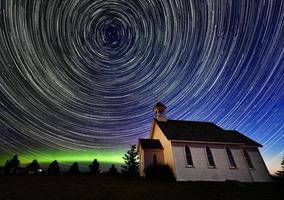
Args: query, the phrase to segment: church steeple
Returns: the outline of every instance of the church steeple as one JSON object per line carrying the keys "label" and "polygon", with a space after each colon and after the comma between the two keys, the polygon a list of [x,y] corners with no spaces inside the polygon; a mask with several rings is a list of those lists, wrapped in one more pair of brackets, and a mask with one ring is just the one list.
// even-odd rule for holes
{"label": "church steeple", "polygon": [[164,110],[165,111],[167,107],[162,103],[160,101],[158,102],[157,102],[153,109],[153,110],[155,114],[154,118],[155,117],[158,121],[167,121],[166,115],[164,114]]}

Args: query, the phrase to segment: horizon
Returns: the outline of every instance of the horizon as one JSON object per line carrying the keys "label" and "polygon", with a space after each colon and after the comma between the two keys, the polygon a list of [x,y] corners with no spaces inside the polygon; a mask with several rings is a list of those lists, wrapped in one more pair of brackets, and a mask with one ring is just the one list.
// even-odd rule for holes
{"label": "horizon", "polygon": [[0,5],[0,164],[16,153],[26,163],[35,158],[44,161],[55,158],[67,162],[74,158],[85,160],[97,157],[104,162],[118,162],[131,144],[137,144],[139,138],[148,138],[153,117],[153,107],[160,99],[167,107],[167,118],[177,120],[210,121],[225,129],[236,130],[263,145],[260,151],[268,168],[271,173],[281,169],[280,165],[284,153],[284,0],[256,1],[226,1],[184,0],[96,1],[85,0],[63,1],[59,0],[47,1],[1,0]]}

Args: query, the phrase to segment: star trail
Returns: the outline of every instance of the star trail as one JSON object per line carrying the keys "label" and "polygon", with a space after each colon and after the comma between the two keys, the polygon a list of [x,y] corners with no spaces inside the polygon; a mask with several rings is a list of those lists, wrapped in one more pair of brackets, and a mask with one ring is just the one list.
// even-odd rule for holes
{"label": "star trail", "polygon": [[158,98],[168,106],[167,117],[173,119],[211,121],[226,129],[236,129],[264,145],[261,151],[270,170],[274,172],[284,153],[284,2],[280,0],[241,1],[225,0],[99,0],[1,0],[0,6],[0,165],[13,154],[18,154],[25,162],[35,158],[41,161],[49,161],[55,158],[64,162],[70,161],[91,160],[96,156],[106,162],[120,162],[123,153],[129,145],[137,143],[138,138],[148,137],[153,116],[152,109]]}

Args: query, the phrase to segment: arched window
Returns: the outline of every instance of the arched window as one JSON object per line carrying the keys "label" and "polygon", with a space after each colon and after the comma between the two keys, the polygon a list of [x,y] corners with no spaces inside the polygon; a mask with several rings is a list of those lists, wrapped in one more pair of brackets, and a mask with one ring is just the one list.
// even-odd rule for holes
{"label": "arched window", "polygon": [[186,156],[187,165],[192,166],[193,166],[193,162],[191,153],[190,149],[186,144],[185,148],[185,152]]}
{"label": "arched window", "polygon": [[245,149],[244,151],[244,154],[247,164],[250,169],[253,169],[254,168],[248,153]]}
{"label": "arched window", "polygon": [[156,154],[153,154],[153,164],[157,164],[157,158]]}
{"label": "arched window", "polygon": [[206,152],[208,161],[209,167],[216,167],[212,153],[209,147],[207,145],[206,147]]}
{"label": "arched window", "polygon": [[230,149],[227,147],[226,146],[226,151],[227,155],[230,165],[230,167],[236,168],[236,164],[232,153]]}

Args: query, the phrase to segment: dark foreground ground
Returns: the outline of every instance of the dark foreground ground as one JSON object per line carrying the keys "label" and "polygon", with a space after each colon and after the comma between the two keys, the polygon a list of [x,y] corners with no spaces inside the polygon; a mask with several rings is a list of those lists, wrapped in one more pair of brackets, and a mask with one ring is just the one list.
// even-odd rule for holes
{"label": "dark foreground ground", "polygon": [[284,194],[284,183],[257,183],[259,184],[229,183],[199,182],[165,182],[138,180],[130,180],[119,177],[115,178],[107,177],[100,177],[84,175],[74,176],[66,176],[9,176],[10,177],[0,176],[0,200],[14,200],[18,199],[25,200],[42,200],[40,199],[53,200],[63,199],[70,200],[99,200],[103,199],[108,200],[120,200],[125,199],[142,200],[148,200],[152,199],[159,200],[179,200],[188,199],[229,200],[241,199],[246,200],[254,199],[261,200],[271,200],[282,199]]}

